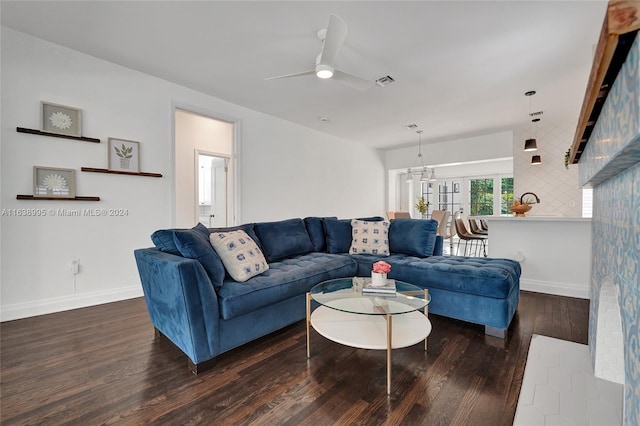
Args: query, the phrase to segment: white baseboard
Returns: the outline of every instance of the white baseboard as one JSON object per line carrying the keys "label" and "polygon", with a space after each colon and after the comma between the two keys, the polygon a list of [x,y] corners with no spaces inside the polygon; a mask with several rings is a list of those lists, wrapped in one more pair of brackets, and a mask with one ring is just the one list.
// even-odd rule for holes
{"label": "white baseboard", "polygon": [[588,283],[581,285],[573,283],[566,283],[542,281],[521,278],[520,283],[520,289],[522,290],[548,294],[563,296],[586,299],[590,299],[589,294],[590,292]]}
{"label": "white baseboard", "polygon": [[108,303],[117,301],[130,299],[143,296],[142,288],[138,285],[133,287],[125,287],[89,293],[75,294],[73,295],[14,304],[10,305],[2,305],[0,308],[0,321],[7,321],[64,311]]}

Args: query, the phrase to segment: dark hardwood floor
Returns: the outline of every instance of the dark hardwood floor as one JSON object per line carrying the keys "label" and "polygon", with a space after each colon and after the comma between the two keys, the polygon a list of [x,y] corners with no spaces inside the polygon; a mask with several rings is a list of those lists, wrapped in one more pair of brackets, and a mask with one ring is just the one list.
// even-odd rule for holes
{"label": "dark hardwood floor", "polygon": [[306,358],[304,321],[219,356],[214,368],[197,376],[189,371],[185,357],[163,339],[156,339],[142,298],[60,313],[1,323],[0,422],[4,425],[121,424],[312,425],[444,425],[457,424],[484,425],[511,425],[514,417],[532,333],[587,344],[589,301],[522,291],[520,304],[507,341],[485,336],[482,327],[430,314],[433,326],[428,352],[424,352],[422,344],[394,351],[392,395],[386,395],[385,351],[354,349],[329,341],[312,331],[312,358]]}

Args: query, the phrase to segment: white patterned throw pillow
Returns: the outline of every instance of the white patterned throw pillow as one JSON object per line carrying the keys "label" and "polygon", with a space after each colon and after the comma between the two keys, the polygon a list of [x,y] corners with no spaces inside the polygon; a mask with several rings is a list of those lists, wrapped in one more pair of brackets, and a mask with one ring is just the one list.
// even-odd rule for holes
{"label": "white patterned throw pillow", "polygon": [[221,259],[226,270],[233,279],[239,282],[244,282],[252,277],[260,274],[268,270],[269,266],[263,254],[253,239],[244,231],[240,230],[226,232],[217,232],[211,233],[209,237],[211,244]]}
{"label": "white patterned throw pillow", "polygon": [[351,221],[352,229],[352,241],[350,249],[350,254],[371,254],[387,256],[390,254],[389,249],[389,241],[388,237],[389,221],[366,221],[354,219]]}

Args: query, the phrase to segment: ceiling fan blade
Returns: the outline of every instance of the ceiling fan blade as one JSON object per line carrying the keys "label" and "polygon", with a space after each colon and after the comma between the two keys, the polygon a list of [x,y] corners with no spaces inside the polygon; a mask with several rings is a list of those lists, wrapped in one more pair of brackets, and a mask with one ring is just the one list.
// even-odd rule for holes
{"label": "ceiling fan blade", "polygon": [[361,77],[338,70],[335,70],[333,77],[334,79],[361,91],[365,91],[374,86],[376,82]]}
{"label": "ceiling fan blade", "polygon": [[348,28],[345,22],[335,14],[331,14],[327,30],[319,63],[333,67],[338,54],[346,38],[348,32]]}
{"label": "ceiling fan blade", "polygon": [[300,72],[296,73],[278,76],[265,78],[265,80],[269,80],[280,79],[285,78],[302,76],[307,75],[313,75],[317,72],[314,70],[310,70],[308,71]]}

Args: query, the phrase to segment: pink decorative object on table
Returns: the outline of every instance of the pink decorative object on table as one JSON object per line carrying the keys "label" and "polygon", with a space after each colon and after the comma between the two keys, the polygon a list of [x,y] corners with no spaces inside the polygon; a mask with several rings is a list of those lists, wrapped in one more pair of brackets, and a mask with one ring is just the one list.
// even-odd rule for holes
{"label": "pink decorative object on table", "polygon": [[372,275],[372,286],[377,287],[382,287],[386,285],[387,281],[387,274],[391,269],[391,265],[384,261],[378,261],[373,264]]}
{"label": "pink decorative object on table", "polygon": [[382,273],[386,274],[386,273],[390,272],[391,268],[390,264],[384,261],[378,261],[373,264],[373,272],[378,273]]}

